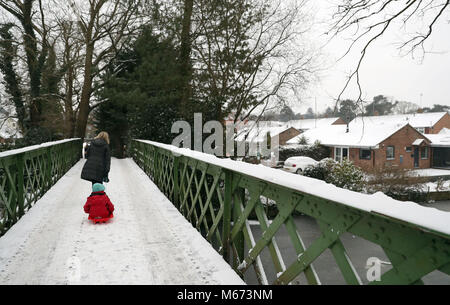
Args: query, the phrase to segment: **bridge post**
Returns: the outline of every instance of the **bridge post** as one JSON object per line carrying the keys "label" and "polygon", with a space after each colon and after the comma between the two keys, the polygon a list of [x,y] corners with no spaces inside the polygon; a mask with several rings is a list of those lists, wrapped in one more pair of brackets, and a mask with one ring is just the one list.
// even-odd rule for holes
{"label": "bridge post", "polygon": [[42,195],[51,188],[52,184],[52,165],[51,150],[51,146],[46,148],[46,158],[45,177],[46,182],[45,185],[46,185],[45,189],[42,189]]}
{"label": "bridge post", "polygon": [[173,173],[173,181],[174,185],[173,192],[173,201],[178,210],[179,206],[179,163],[180,161],[178,156],[174,156]]}
{"label": "bridge post", "polygon": [[[244,234],[241,230],[231,242],[236,250],[232,252],[234,253],[233,267],[234,270],[238,270],[238,265],[244,260],[245,256],[245,245]],[[237,188],[235,195],[235,200],[233,206],[233,221],[235,225],[237,223],[241,214],[240,207],[244,204],[245,200],[245,190],[242,188]]]}
{"label": "bridge post", "polygon": [[17,194],[17,204],[19,209],[18,213],[19,213],[18,218],[22,217],[24,214],[24,153],[21,153],[16,156],[17,176],[17,185],[18,189]]}
{"label": "bridge post", "polygon": [[228,262],[230,261],[230,242],[231,222],[232,200],[232,172],[228,170],[224,170],[225,172],[225,179],[224,183],[225,189],[224,203],[223,220],[222,245],[223,243],[223,255],[224,259]]}

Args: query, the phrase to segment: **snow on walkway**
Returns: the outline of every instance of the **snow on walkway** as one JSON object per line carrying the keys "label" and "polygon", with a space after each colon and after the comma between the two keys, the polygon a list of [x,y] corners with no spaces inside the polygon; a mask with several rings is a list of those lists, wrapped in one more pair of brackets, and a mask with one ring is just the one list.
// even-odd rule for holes
{"label": "snow on walkway", "polygon": [[91,184],[79,178],[84,161],[80,161],[21,218],[0,240],[0,284],[245,284],[231,268],[200,234],[194,229],[131,159],[112,159],[110,181],[106,186],[106,192],[115,206],[115,216],[108,224],[94,224],[88,220],[82,208],[91,190]]}

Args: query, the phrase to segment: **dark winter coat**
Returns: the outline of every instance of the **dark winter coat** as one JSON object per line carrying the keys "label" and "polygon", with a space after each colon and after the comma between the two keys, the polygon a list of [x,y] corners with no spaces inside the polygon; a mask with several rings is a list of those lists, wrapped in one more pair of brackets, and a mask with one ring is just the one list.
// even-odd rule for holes
{"label": "dark winter coat", "polygon": [[87,160],[84,165],[81,174],[81,178],[85,180],[98,182],[102,182],[108,176],[110,168],[110,150],[108,145],[105,140],[101,139],[94,139],[87,149],[86,154]]}
{"label": "dark winter coat", "polygon": [[114,206],[111,202],[108,196],[103,192],[93,192],[87,199],[87,201],[84,206],[84,211],[89,214],[90,218],[105,218],[110,217],[114,210]]}

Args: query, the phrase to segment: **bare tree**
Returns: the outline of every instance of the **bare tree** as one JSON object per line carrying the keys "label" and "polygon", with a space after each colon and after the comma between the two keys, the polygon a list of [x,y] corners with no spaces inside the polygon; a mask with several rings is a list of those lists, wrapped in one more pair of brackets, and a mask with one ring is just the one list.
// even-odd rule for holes
{"label": "bare tree", "polygon": [[427,52],[425,44],[434,31],[436,26],[440,20],[449,20],[450,4],[450,0],[409,0],[405,1],[383,0],[365,0],[351,1],[343,0],[338,2],[337,9],[333,16],[333,23],[330,32],[333,38],[348,33],[353,36],[350,46],[344,56],[348,54],[358,43],[362,43],[361,53],[355,67],[349,75],[345,84],[337,99],[335,110],[337,107],[340,99],[352,80],[356,81],[359,92],[357,102],[362,103],[362,90],[360,82],[360,68],[368,50],[376,40],[380,39],[390,28],[405,28],[410,27],[415,28],[413,32],[406,35],[406,39],[399,41],[399,49],[410,55],[415,56],[418,54],[423,57]]}
{"label": "bare tree", "polygon": [[140,26],[140,16],[138,13],[142,1],[136,0],[127,1],[125,0],[114,1],[102,0],[92,0],[83,2],[84,6],[77,5],[74,1],[70,0],[70,4],[73,12],[76,16],[83,38],[84,48],[83,81],[76,127],[76,135],[79,137],[84,137],[89,114],[92,109],[91,97],[96,88],[94,81],[104,69],[108,61],[122,48],[133,39],[133,35]]}
{"label": "bare tree", "polygon": [[64,73],[63,84],[64,88],[62,96],[64,120],[64,133],[66,137],[73,137],[75,134],[75,129],[81,90],[81,82],[79,81],[81,70],[83,66],[82,53],[83,42],[76,23],[61,19],[63,20],[58,19],[57,22],[58,26],[57,31],[59,41],[61,45],[60,66],[64,68]]}
{"label": "bare tree", "polygon": [[[22,31],[23,45],[26,58],[26,64],[29,76],[30,98],[30,117],[32,126],[36,126],[40,124],[42,107],[40,98],[41,82],[41,75],[48,53],[48,44],[47,39],[48,31],[45,22],[45,17],[41,0],[5,0],[0,2],[0,7],[10,14],[13,18],[19,22]],[[37,7],[33,4],[37,3]]]}
{"label": "bare tree", "polygon": [[197,97],[214,101],[216,115],[220,118],[231,113],[235,114],[235,119],[242,117],[246,118],[257,109],[261,109],[262,114],[271,102],[283,103],[305,88],[314,73],[315,52],[307,46],[305,33],[310,29],[311,21],[307,9],[308,1],[271,1],[247,0],[245,1],[220,1],[212,3],[208,1],[197,1],[194,19],[193,59],[196,76],[196,91]]}
{"label": "bare tree", "polygon": [[[317,53],[308,45],[305,33],[310,29],[312,20],[308,8],[309,0],[279,0],[272,1],[254,0],[224,0],[212,1],[204,0],[184,1],[154,0],[156,11],[152,16],[157,16],[155,27],[160,34],[171,37],[180,47],[180,63],[187,75],[192,76],[183,97],[190,96],[192,103],[185,111],[181,111],[182,117],[189,119],[193,111],[206,112],[208,117],[222,118],[231,113],[236,114],[235,118],[242,116],[248,117],[257,110],[262,112],[275,104],[295,100],[313,77],[316,66]],[[185,59],[190,52],[189,63]]]}

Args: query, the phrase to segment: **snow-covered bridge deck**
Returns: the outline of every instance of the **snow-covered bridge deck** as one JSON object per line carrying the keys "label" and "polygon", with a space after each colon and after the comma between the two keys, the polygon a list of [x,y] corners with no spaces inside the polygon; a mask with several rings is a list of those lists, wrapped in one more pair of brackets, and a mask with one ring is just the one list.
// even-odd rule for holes
{"label": "snow-covered bridge deck", "polygon": [[0,239],[0,284],[245,284],[242,280],[202,236],[185,219],[173,205],[131,159],[112,159],[110,178],[111,182],[106,185],[106,192],[115,206],[115,217],[107,224],[94,224],[88,220],[82,208],[91,190],[91,184],[79,178],[84,159],[80,161],[72,168]]}

